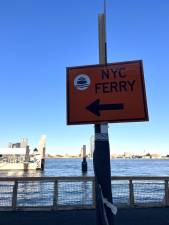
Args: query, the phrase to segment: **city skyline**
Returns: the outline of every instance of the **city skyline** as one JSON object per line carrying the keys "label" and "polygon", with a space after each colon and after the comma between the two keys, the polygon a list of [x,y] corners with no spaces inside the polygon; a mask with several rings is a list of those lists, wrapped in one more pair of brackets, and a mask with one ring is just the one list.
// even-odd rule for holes
{"label": "city skyline", "polygon": [[[90,65],[98,63],[98,13],[103,12],[103,1],[81,1],[75,0],[67,1],[41,0],[34,1],[8,0],[0,2],[0,24],[1,28],[0,49],[0,59],[1,63],[0,72],[0,104],[1,108],[0,127],[0,147],[6,146],[10,141],[15,143],[23,137],[28,137],[31,146],[36,147],[40,136],[44,133],[47,137],[47,153],[78,153],[83,145],[89,146],[90,138],[94,133],[94,125],[88,125],[66,126],[66,67],[71,66]],[[169,153],[169,143],[168,139],[169,127],[169,110],[168,99],[169,95],[168,86],[169,79],[167,66],[169,59],[169,29],[168,25],[169,17],[169,2],[165,0],[163,2],[154,0],[138,2],[131,0],[123,2],[107,0],[107,31],[108,63],[121,62],[139,59],[143,60],[149,116],[150,122],[109,124],[109,131],[111,154],[123,152],[138,152],[148,151],[152,153],[158,153],[165,154]]]}
{"label": "city skyline", "polygon": [[[80,155],[83,147],[85,145],[86,147],[86,153],[91,157],[92,157],[94,149],[94,135],[92,135],[89,140],[89,142],[83,145],[81,145],[79,149],[75,152],[76,151],[67,151],[63,149],[64,150],[60,151],[53,149],[52,153],[48,148],[46,154],[61,155]],[[126,153],[128,154],[135,155],[141,155],[152,154],[169,155],[168,152],[161,152],[156,149],[153,150],[149,149],[144,149],[134,150],[128,149],[128,151],[127,151],[123,149],[118,149],[118,151],[117,152],[114,148],[112,152],[112,146],[110,146],[110,150],[111,150],[110,154],[113,155],[122,155]],[[44,142],[46,147],[46,135],[41,135],[40,141],[36,143],[38,143],[38,144],[34,146],[31,146],[30,147],[28,138],[21,138],[19,142],[19,138],[16,143],[9,142],[4,146],[2,147],[14,148],[19,147],[19,148],[23,146],[24,147],[29,146],[31,150],[33,150],[40,147],[39,146],[40,144]]]}

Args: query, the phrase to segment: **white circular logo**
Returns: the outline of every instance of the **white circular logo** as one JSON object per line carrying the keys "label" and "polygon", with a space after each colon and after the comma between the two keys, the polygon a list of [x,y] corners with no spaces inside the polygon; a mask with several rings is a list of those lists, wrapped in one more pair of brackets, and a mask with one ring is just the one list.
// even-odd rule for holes
{"label": "white circular logo", "polygon": [[89,86],[91,82],[89,76],[85,74],[81,74],[77,76],[74,80],[74,85],[76,89],[81,90],[86,90]]}

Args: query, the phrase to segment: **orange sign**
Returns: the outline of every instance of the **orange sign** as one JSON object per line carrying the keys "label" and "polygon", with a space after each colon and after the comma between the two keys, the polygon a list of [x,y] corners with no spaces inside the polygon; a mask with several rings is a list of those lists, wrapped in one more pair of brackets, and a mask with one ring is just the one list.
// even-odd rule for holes
{"label": "orange sign", "polygon": [[67,70],[67,125],[76,124],[87,124],[91,123],[114,122],[123,122],[148,121],[148,114],[145,89],[142,61],[137,61],[124,62],[102,65],[81,66],[75,67],[68,67]]}

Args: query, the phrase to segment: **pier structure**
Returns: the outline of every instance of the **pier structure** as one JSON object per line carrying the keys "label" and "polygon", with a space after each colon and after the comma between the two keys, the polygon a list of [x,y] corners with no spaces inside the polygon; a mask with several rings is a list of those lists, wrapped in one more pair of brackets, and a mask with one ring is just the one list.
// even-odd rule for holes
{"label": "pier structure", "polygon": [[0,148],[0,170],[25,170],[25,171],[29,170],[44,169],[45,158],[46,144],[46,136],[44,135],[43,134],[39,142],[38,148],[31,150],[28,143],[28,139],[26,138],[22,138],[20,142],[14,143],[9,143],[7,148]]}
{"label": "pier structure", "polygon": [[82,149],[81,150],[82,160],[83,158],[82,163],[82,171],[83,173],[87,172],[87,162],[86,157],[87,159],[86,150],[86,145],[83,145]]}
{"label": "pier structure", "polygon": [[41,166],[39,167],[43,170],[44,170],[45,162],[46,147],[46,135],[42,135],[39,142],[38,147],[38,151],[40,155],[40,159],[39,160],[41,161],[39,162]]}
{"label": "pier structure", "polygon": [[0,148],[0,170],[36,170],[38,165],[37,166],[36,159],[36,155],[32,153],[28,145],[26,147],[22,147]]}

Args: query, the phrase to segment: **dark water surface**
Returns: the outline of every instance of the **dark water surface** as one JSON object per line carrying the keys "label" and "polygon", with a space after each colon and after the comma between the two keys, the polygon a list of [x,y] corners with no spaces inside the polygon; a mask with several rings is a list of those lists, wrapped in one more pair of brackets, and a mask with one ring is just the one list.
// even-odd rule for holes
{"label": "dark water surface", "polygon": [[[169,160],[144,159],[132,159],[134,160],[126,159],[113,159],[115,160],[111,160],[111,175],[114,176],[169,176]],[[17,170],[13,171],[0,171],[0,176],[80,176],[82,175],[81,168],[81,159],[67,159],[60,158],[62,159],[46,159],[45,164],[45,168],[43,172],[39,171],[33,171],[33,170],[26,172],[21,171]],[[87,159],[88,165],[88,169],[87,176],[92,176],[94,175],[93,170],[93,163],[92,159]]]}
{"label": "dark water surface", "polygon": [[[137,160],[121,159],[111,160],[111,172],[112,176],[169,176],[169,160],[152,160],[148,159],[144,160],[142,159]],[[18,183],[17,200],[17,207],[34,206],[51,206],[53,203],[54,187],[54,183],[50,182],[42,182],[38,181],[34,182],[29,181],[27,182],[21,181]],[[38,171],[34,170],[26,172],[22,171],[0,171],[0,176],[9,177],[11,176],[16,177],[25,176],[29,177],[46,176],[82,176],[81,167],[82,159],[47,159],[45,163],[45,167],[44,171]],[[66,205],[93,205],[92,185],[92,181],[79,181],[75,183],[71,181],[60,181],[58,184],[58,198],[57,203],[59,207],[63,207]],[[147,203],[160,204],[164,199],[165,193],[164,189],[165,185],[164,181],[143,181],[140,183],[139,181],[134,183],[135,204]],[[113,202],[117,205],[125,204],[128,205],[129,199],[129,185],[128,181],[112,181]],[[13,182],[4,182],[2,181],[0,185],[0,206],[11,206],[12,202]],[[88,171],[86,176],[93,176],[93,163],[92,159],[88,159]]]}

